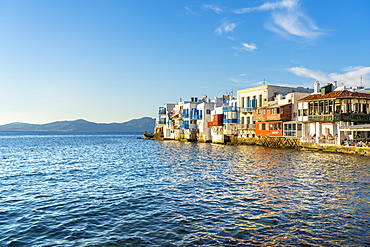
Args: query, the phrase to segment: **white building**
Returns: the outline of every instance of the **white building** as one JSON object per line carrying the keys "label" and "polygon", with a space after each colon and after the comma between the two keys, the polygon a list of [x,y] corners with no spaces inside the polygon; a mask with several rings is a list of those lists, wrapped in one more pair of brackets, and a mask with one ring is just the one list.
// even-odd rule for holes
{"label": "white building", "polygon": [[360,90],[343,87],[336,87],[336,82],[332,82],[319,89],[319,83],[315,83],[315,93],[302,99],[298,103],[298,119],[302,124],[302,135],[301,142],[305,142],[324,143],[340,145],[343,140],[350,140],[354,141],[368,138],[368,133],[364,131],[357,135],[353,135],[353,130],[356,130],[356,126],[370,124],[370,94],[361,88]]}

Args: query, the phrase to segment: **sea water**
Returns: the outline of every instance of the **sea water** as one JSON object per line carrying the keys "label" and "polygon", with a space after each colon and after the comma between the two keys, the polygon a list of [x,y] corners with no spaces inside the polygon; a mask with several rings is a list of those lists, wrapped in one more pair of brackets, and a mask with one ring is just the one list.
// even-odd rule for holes
{"label": "sea water", "polygon": [[63,133],[31,133],[3,132],[0,136],[0,246],[246,246],[370,246],[370,158],[352,155],[266,148],[254,146],[230,146],[199,143],[187,143],[172,141],[156,141],[137,139],[141,134]]}

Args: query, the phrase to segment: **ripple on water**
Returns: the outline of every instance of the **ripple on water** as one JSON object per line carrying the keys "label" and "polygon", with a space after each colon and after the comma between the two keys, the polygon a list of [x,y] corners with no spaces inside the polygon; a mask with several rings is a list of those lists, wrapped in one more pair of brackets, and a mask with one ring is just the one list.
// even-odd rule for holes
{"label": "ripple on water", "polygon": [[37,135],[1,136],[0,141],[0,245],[7,246],[190,246],[198,245],[211,246],[300,246],[369,246],[370,211],[368,206],[370,187],[369,158],[345,155],[318,153],[245,146],[224,146],[220,145],[139,140],[133,135],[105,135],[91,134],[69,135],[64,134],[48,135]]}

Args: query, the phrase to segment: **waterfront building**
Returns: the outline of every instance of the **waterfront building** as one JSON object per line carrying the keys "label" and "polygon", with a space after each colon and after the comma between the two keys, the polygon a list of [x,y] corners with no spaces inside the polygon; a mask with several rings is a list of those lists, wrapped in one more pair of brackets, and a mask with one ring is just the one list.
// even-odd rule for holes
{"label": "waterfront building", "polygon": [[341,145],[343,141],[348,141],[353,142],[370,138],[369,132],[362,128],[363,131],[357,133],[356,130],[360,129],[361,125],[370,124],[370,96],[369,91],[359,88],[355,88],[337,87],[337,82],[332,82],[319,89],[319,83],[315,83],[315,92],[310,95],[298,101],[298,119],[302,124],[302,135],[301,142],[325,143]]}
{"label": "waterfront building", "polygon": [[300,135],[301,123],[298,123],[296,118],[297,106],[297,101],[311,94],[308,93],[290,93],[286,95],[279,94],[275,97],[274,101],[269,101],[267,106],[257,108],[253,110],[253,117],[256,122],[255,127],[256,125],[255,131],[257,136],[275,136],[296,137]]}
{"label": "waterfront building", "polygon": [[159,107],[158,113],[158,117],[156,121],[156,125],[155,132],[156,134],[165,138],[169,138],[171,136],[172,124],[171,120],[170,115],[174,108],[176,104],[165,103],[163,107]]}
{"label": "waterfront building", "polygon": [[190,115],[190,120],[193,128],[191,130],[197,141],[206,142],[210,142],[212,139],[211,134],[211,130],[208,126],[208,122],[212,121],[212,117],[211,113],[217,104],[218,98],[215,98],[214,102],[207,98],[207,96],[204,96],[199,104],[198,104],[196,109],[192,108]]}
{"label": "waterfront building", "polygon": [[166,104],[162,107],[159,108],[155,131],[159,137],[165,139],[209,142],[212,140],[211,129],[207,123],[212,121],[212,111],[217,107],[222,107],[224,100],[225,99],[217,97],[212,101],[205,96],[201,100],[196,97],[192,97],[187,101],[182,101],[180,98],[180,102],[176,104]]}
{"label": "waterfront building", "polygon": [[224,95],[221,100],[220,97],[214,109],[211,113],[212,121],[208,122],[208,126],[211,131],[212,142],[217,143],[223,143],[232,141],[237,136],[238,132],[238,128],[239,110],[237,106],[237,99],[231,95]]}
{"label": "waterfront building", "polygon": [[239,109],[239,123],[238,127],[239,131],[239,137],[243,138],[248,137],[254,137],[256,133],[255,130],[255,125],[256,121],[253,115],[253,110],[262,107],[267,106],[269,101],[275,101],[276,96],[280,94],[282,95],[286,95],[289,93],[297,92],[304,93],[311,93],[314,91],[312,89],[301,87],[291,87],[268,85],[262,85],[262,86],[244,89],[237,91],[237,104],[240,108]]}
{"label": "waterfront building", "polygon": [[196,122],[197,121],[191,121],[191,116],[190,114],[192,110],[196,110],[199,103],[198,98],[196,97],[191,97],[190,101],[183,101],[179,102],[179,103],[175,109],[174,113],[176,114],[174,118],[175,122],[174,137],[179,140],[183,139],[190,140],[195,140],[196,138],[196,134],[195,130],[197,129]]}

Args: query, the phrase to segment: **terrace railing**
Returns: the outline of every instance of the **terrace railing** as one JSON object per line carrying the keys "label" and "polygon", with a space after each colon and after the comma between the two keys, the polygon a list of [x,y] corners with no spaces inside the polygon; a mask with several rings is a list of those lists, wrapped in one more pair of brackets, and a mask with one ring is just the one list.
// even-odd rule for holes
{"label": "terrace railing", "polygon": [[308,121],[315,122],[336,122],[340,121],[349,122],[353,122],[370,123],[370,114],[358,113],[336,113],[334,114],[327,114],[309,115],[308,117]]}
{"label": "terrace railing", "polygon": [[255,124],[239,124],[238,127],[238,129],[253,130],[255,130]]}

